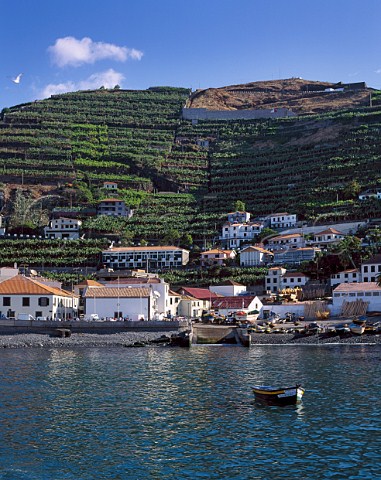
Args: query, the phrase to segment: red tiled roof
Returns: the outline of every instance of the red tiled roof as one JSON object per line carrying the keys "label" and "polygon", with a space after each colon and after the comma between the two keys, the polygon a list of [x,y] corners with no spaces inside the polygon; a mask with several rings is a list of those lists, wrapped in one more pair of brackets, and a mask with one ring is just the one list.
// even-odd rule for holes
{"label": "red tiled roof", "polygon": [[242,308],[248,308],[251,303],[256,296],[230,296],[228,297],[221,297],[212,300],[212,308],[217,309],[224,309],[229,308],[233,309]]}
{"label": "red tiled roof", "polygon": [[210,300],[208,299],[219,297],[216,293],[212,292],[208,289],[204,288],[184,287],[181,287],[180,292],[181,294],[190,296],[196,298],[200,300]]}

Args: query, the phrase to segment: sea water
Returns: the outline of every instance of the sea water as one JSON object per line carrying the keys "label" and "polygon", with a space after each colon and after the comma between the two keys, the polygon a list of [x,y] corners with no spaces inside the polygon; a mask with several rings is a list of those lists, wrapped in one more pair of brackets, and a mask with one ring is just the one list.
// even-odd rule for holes
{"label": "sea water", "polygon": [[[381,479],[380,457],[381,447],[381,402],[380,398],[381,346],[333,346],[255,346],[250,349],[235,347],[154,348],[2,349],[0,353],[0,479],[10,480],[113,479]],[[255,384],[287,385],[299,382],[307,389],[300,406],[271,407],[255,404],[251,386]]]}

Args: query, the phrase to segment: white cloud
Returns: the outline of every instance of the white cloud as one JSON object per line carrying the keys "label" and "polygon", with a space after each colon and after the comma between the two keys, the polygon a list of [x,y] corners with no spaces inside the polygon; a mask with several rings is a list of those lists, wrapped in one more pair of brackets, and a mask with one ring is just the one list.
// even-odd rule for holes
{"label": "white cloud", "polygon": [[381,74],[381,69],[377,69],[375,72],[375,73],[380,74]]}
{"label": "white cloud", "polygon": [[123,46],[118,46],[113,44],[101,42],[94,42],[91,38],[85,37],[80,40],[70,36],[57,39],[54,45],[47,47],[52,59],[53,63],[60,67],[71,66],[79,66],[88,63],[92,64],[99,60],[110,59],[123,62],[128,59],[139,60],[143,57],[143,52]]}
{"label": "white cloud", "polygon": [[52,95],[64,93],[81,90],[86,90],[97,89],[103,86],[106,88],[114,88],[116,84],[120,86],[125,77],[121,73],[117,72],[112,69],[107,70],[107,71],[95,73],[86,79],[78,82],[69,81],[64,83],[52,84],[47,85],[41,92],[41,98],[46,98]]}

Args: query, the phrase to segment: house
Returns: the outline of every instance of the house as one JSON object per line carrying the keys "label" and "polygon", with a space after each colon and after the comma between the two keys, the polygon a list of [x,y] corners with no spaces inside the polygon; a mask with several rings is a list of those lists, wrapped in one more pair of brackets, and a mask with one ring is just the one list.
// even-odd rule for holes
{"label": "house", "polygon": [[81,220],[77,219],[62,217],[50,220],[49,224],[44,228],[44,232],[45,238],[52,239],[78,239],[82,222]]}
{"label": "house", "polygon": [[150,320],[153,318],[155,311],[155,305],[153,292],[150,288],[132,287],[120,287],[116,286],[112,287],[103,286],[99,287],[95,286],[86,288],[83,295],[84,300],[85,316],[89,317],[92,314],[98,314],[99,318],[112,319],[127,319],[131,321]]}
{"label": "house", "polygon": [[246,286],[228,279],[227,281],[223,282],[218,285],[211,285],[209,288],[210,291],[218,295],[225,296],[235,296],[244,294],[248,291],[247,290]]}
{"label": "house", "polygon": [[273,264],[299,264],[303,262],[313,261],[318,253],[322,252],[320,249],[313,247],[301,247],[301,248],[278,250],[274,251]]}
{"label": "house", "polygon": [[205,310],[209,310],[209,303],[207,308],[205,308],[205,302],[202,302],[201,300],[188,295],[181,295],[181,299],[178,308],[178,314],[183,317],[190,318],[200,318]]}
{"label": "house", "polygon": [[274,213],[269,215],[270,219],[270,228],[275,229],[282,229],[295,227],[297,224],[297,215],[295,214],[291,214],[286,212],[282,212],[280,213]]}
{"label": "house", "polygon": [[189,251],[175,246],[138,246],[134,247],[114,247],[102,252],[102,262],[107,268],[118,269],[146,269],[146,271],[171,268],[180,268],[188,264],[189,260]]}
{"label": "house", "polygon": [[276,293],[282,289],[282,278],[284,274],[285,274],[287,270],[285,268],[281,267],[271,267],[268,271],[265,278],[265,287],[266,291],[268,291],[272,293]]}
{"label": "house", "polygon": [[118,184],[116,182],[106,181],[104,182],[103,183],[103,189],[107,190],[108,191],[116,192],[118,189]]}
{"label": "house", "polygon": [[207,311],[210,310],[211,304],[213,298],[217,298],[219,295],[206,288],[188,287],[181,287],[178,292],[180,294],[187,297],[198,300],[200,304],[196,306],[199,307],[203,310]]}
{"label": "house", "polygon": [[289,288],[303,287],[309,281],[309,277],[304,274],[300,272],[287,272],[286,268],[280,267],[273,267],[269,268],[268,272],[265,278],[265,284],[266,290],[272,293],[277,293],[284,289]]}
{"label": "house", "polygon": [[79,298],[78,296],[58,288],[52,287],[25,276],[19,274],[8,278],[0,282],[0,316],[4,315],[9,318],[17,318],[19,314],[25,313],[33,315],[35,318],[40,317],[45,317],[53,319],[65,319],[69,320],[77,317]]}
{"label": "house", "polygon": [[232,260],[236,257],[236,251],[232,250],[213,249],[207,251],[201,252],[201,266],[220,265],[225,265],[227,261]]}
{"label": "house", "polygon": [[332,300],[332,313],[337,315],[341,312],[344,302],[359,302],[360,300],[368,304],[367,309],[368,312],[377,311],[377,312],[381,311],[381,287],[375,282],[359,282],[355,283],[343,283],[334,288]]}
{"label": "house", "polygon": [[318,248],[326,248],[331,245],[337,244],[343,239],[345,238],[345,234],[335,229],[330,227],[322,231],[313,234],[313,241],[309,243]]}
{"label": "house", "polygon": [[221,241],[222,245],[229,249],[238,248],[245,243],[249,243],[256,239],[263,229],[264,228],[264,224],[260,222],[248,222],[244,223],[236,222],[228,222],[223,225],[222,229],[222,233],[219,239]]}
{"label": "house", "polygon": [[267,249],[271,251],[289,249],[304,248],[306,243],[303,235],[298,233],[291,233],[289,234],[281,235],[269,238],[267,242]]}
{"label": "house", "polygon": [[362,262],[361,267],[361,276],[362,282],[377,282],[378,277],[381,273],[381,254],[377,254],[366,261]]}
{"label": "house", "polygon": [[333,288],[340,284],[345,283],[354,283],[361,282],[361,273],[359,269],[348,269],[331,275],[331,284],[332,288]]}
{"label": "house", "polygon": [[124,201],[118,198],[108,198],[99,201],[97,205],[97,214],[100,215],[118,216],[127,217],[131,217],[133,212],[129,207],[127,207]]}
{"label": "house", "polygon": [[265,265],[273,261],[274,254],[268,250],[264,249],[263,247],[257,246],[249,246],[242,249],[239,256],[240,262],[240,266],[246,267],[255,266]]}
{"label": "house", "polygon": [[122,287],[133,288],[151,288],[154,305],[154,311],[155,317],[159,315],[164,316],[170,307],[169,302],[169,284],[165,282],[163,278],[161,278],[157,275],[149,274],[145,274],[137,276],[121,277],[107,281],[102,282],[103,286],[110,288]]}
{"label": "house", "polygon": [[211,306],[215,313],[219,315],[230,316],[234,316],[235,313],[239,311],[243,311],[246,313],[251,312],[255,310],[259,313],[261,310],[263,305],[260,299],[256,296],[234,296],[232,297],[221,297],[213,299]]}
{"label": "house", "polygon": [[182,296],[178,293],[173,291],[174,290],[169,290],[168,294],[166,312],[166,316],[168,319],[172,319],[172,318],[180,315],[179,310],[179,304],[180,306]]}

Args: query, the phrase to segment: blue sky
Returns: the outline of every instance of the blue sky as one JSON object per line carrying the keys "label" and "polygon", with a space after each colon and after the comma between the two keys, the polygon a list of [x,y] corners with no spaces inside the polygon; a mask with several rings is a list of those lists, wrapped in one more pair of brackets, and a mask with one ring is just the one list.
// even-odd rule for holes
{"label": "blue sky", "polygon": [[[142,89],[159,85],[181,86],[196,89],[283,78],[300,77],[311,80],[342,82],[366,81],[368,86],[381,89],[381,0],[320,0],[316,2],[305,0],[109,0],[0,0],[1,23],[0,34],[0,108],[47,97],[51,94],[88,88],[111,87],[117,84],[126,89]],[[20,73],[24,74],[18,84],[11,81]]]}

